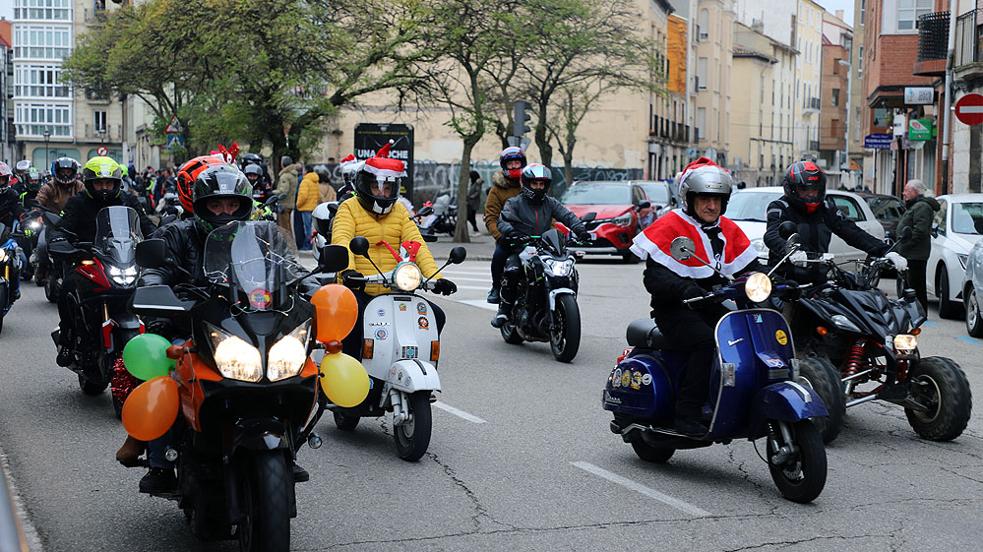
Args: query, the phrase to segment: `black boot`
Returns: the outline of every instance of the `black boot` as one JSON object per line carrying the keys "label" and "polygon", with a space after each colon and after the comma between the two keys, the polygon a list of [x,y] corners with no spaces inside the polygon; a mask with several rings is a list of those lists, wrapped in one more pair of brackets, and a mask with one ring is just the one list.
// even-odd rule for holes
{"label": "black boot", "polygon": [[309,472],[294,462],[292,465],[293,480],[298,483],[301,482],[305,482],[309,481],[310,477]]}
{"label": "black boot", "polygon": [[58,332],[57,347],[57,354],[56,363],[61,367],[67,367],[71,366],[75,359],[74,351],[71,345],[71,340],[68,329],[60,329]]}
{"label": "black boot", "polygon": [[157,494],[172,492],[177,489],[177,480],[173,469],[169,468],[151,468],[145,476],[140,480],[139,489],[140,493]]}
{"label": "black boot", "polygon": [[497,313],[491,322],[491,325],[495,328],[500,328],[506,324],[508,320],[508,314],[511,309],[511,305],[500,301]]}
{"label": "black boot", "polygon": [[499,290],[497,286],[493,286],[491,290],[488,292],[486,301],[491,304],[498,304],[500,301],[500,294]]}

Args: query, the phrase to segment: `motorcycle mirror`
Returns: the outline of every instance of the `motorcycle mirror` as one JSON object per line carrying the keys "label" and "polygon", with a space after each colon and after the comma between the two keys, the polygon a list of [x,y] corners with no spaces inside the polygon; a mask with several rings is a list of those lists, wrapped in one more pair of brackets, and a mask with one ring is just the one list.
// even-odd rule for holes
{"label": "motorcycle mirror", "polygon": [[144,268],[159,268],[164,266],[166,262],[166,245],[164,240],[159,238],[153,238],[144,240],[136,245],[135,259],[137,264]]}
{"label": "motorcycle mirror", "polygon": [[349,248],[353,254],[361,256],[367,256],[369,249],[369,244],[368,240],[364,237],[360,236],[356,236],[350,241]]}
{"label": "motorcycle mirror", "polygon": [[580,220],[584,222],[589,222],[595,220],[597,216],[597,212],[590,212],[580,217]]}
{"label": "motorcycle mirror", "polygon": [[345,269],[349,263],[349,258],[348,251],[343,245],[328,245],[318,251],[318,267],[321,272],[338,272]]}
{"label": "motorcycle mirror", "polygon": [[672,240],[670,247],[671,256],[678,261],[684,261],[692,258],[695,245],[692,239],[682,236],[680,236]]}
{"label": "motorcycle mirror", "polygon": [[637,205],[637,209],[641,211],[642,210],[649,209],[651,206],[651,202],[647,201],[642,201]]}
{"label": "motorcycle mirror", "polygon": [[450,252],[449,257],[449,264],[461,264],[466,259],[467,253],[466,248],[458,246],[453,248]]}
{"label": "motorcycle mirror", "polygon": [[793,233],[786,239],[786,247],[789,248],[798,245],[800,240],[800,237],[798,233]]}
{"label": "motorcycle mirror", "polygon": [[794,234],[797,229],[797,225],[790,221],[786,221],[781,223],[778,230],[779,232],[779,236],[785,239],[787,239]]}

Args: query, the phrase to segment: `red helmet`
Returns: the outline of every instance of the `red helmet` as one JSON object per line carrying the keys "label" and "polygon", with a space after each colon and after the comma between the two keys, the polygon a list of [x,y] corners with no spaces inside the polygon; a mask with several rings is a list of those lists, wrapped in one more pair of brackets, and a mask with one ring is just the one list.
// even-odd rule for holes
{"label": "red helmet", "polygon": [[[521,178],[522,170],[527,164],[527,159],[522,149],[514,145],[503,150],[500,154],[500,165],[505,176],[511,180],[518,180]],[[509,169],[507,166],[509,162],[515,160],[520,161],[520,167],[517,169]]]}
{"label": "red helmet", "polygon": [[210,166],[227,164],[222,154],[213,154],[196,157],[184,163],[178,170],[176,179],[179,199],[185,212],[190,215],[194,213],[193,204],[192,191],[194,183],[202,172]]}
{"label": "red helmet", "polygon": [[783,181],[784,195],[792,206],[810,213],[815,212],[824,201],[826,190],[826,175],[813,161],[799,161],[792,164],[786,171]]}

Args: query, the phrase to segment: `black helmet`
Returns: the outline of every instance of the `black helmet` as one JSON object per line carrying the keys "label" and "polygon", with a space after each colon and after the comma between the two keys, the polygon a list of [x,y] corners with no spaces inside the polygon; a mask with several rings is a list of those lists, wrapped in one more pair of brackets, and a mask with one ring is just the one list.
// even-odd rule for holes
{"label": "black helmet", "polygon": [[[522,195],[529,200],[536,202],[542,202],[546,196],[551,186],[552,180],[552,174],[550,169],[543,165],[538,163],[534,163],[526,166],[522,169],[520,181]],[[542,190],[535,190],[530,187],[531,182],[543,182],[545,185]]]}
{"label": "black helmet", "polygon": [[239,158],[239,163],[243,170],[250,165],[257,165],[262,167],[265,163],[264,159],[259,155],[255,153],[243,153]]}
{"label": "black helmet", "polygon": [[[198,175],[193,185],[192,192],[194,215],[205,230],[209,231],[233,221],[241,221],[248,220],[253,209],[252,187],[245,175],[235,166],[231,164],[218,164],[207,168]],[[208,202],[217,199],[235,199],[238,203],[237,208],[231,213],[224,212],[216,214],[207,208]]]}
{"label": "black helmet", "polygon": [[73,183],[77,180],[79,171],[79,164],[76,160],[69,157],[61,157],[52,162],[51,167],[51,172],[53,179],[56,184],[68,185]]}
{"label": "black helmet", "polygon": [[400,188],[406,177],[405,165],[402,161],[388,157],[389,149],[392,144],[387,144],[379,150],[375,156],[367,160],[359,169],[355,177],[355,188],[358,199],[364,208],[371,213],[381,215],[389,213],[392,209],[399,195]]}
{"label": "black helmet", "polygon": [[251,175],[255,175],[257,177],[254,179],[249,179],[251,183],[255,184],[257,182],[262,179],[263,174],[263,170],[261,166],[257,164],[249,164],[244,166],[243,171],[244,174],[247,178]]}
{"label": "black helmet", "polygon": [[[86,193],[93,199],[98,201],[107,202],[119,196],[122,189],[122,171],[120,165],[110,157],[97,156],[88,160],[83,169],[82,175]],[[111,180],[114,184],[113,189],[96,191],[93,184],[97,181],[104,181]]]}
{"label": "black helmet", "polygon": [[784,195],[790,205],[800,210],[810,213],[815,212],[824,201],[826,192],[826,175],[813,161],[799,161],[792,164],[786,171],[783,181]]}

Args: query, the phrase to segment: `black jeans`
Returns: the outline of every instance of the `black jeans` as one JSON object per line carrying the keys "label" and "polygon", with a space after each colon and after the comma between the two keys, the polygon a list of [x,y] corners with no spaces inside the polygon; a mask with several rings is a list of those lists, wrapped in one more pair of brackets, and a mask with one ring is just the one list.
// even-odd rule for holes
{"label": "black jeans", "polygon": [[[94,292],[97,287],[92,282],[78,273],[74,268],[69,268],[65,276],[58,302],[60,338],[59,343],[64,346],[72,346],[71,338],[75,338],[86,331],[80,304],[76,301],[75,294],[77,290],[79,299],[83,300]],[[91,339],[82,339],[82,343],[91,343]]]}
{"label": "black jeans", "polygon": [[[364,337],[364,311],[367,306],[376,296],[369,295],[362,291],[353,291],[358,304],[358,317],[354,327],[351,332],[343,341],[343,352],[348,355],[360,360],[362,351],[362,345]],[[432,302],[427,300],[434,315],[438,333],[441,333],[446,321],[446,316],[442,309]]]}
{"label": "black jeans", "polygon": [[683,306],[674,306],[656,309],[653,313],[657,324],[670,345],[666,349],[690,352],[687,367],[679,384],[680,390],[676,402],[676,417],[694,419],[702,416],[702,408],[709,395],[709,377],[716,350],[714,331],[717,322],[726,311],[719,307],[692,310]]}
{"label": "black jeans", "polygon": [[907,284],[910,288],[914,289],[918,300],[927,311],[927,297],[926,282],[927,260],[908,260]]}
{"label": "black jeans", "polygon": [[507,259],[512,252],[511,248],[508,247],[499,240],[494,251],[491,262],[491,266],[492,286],[497,289],[501,286],[502,273],[503,273]]}
{"label": "black jeans", "polygon": [[476,216],[477,210],[469,206],[468,209],[468,215],[467,219],[476,233],[479,232],[476,222]]}

